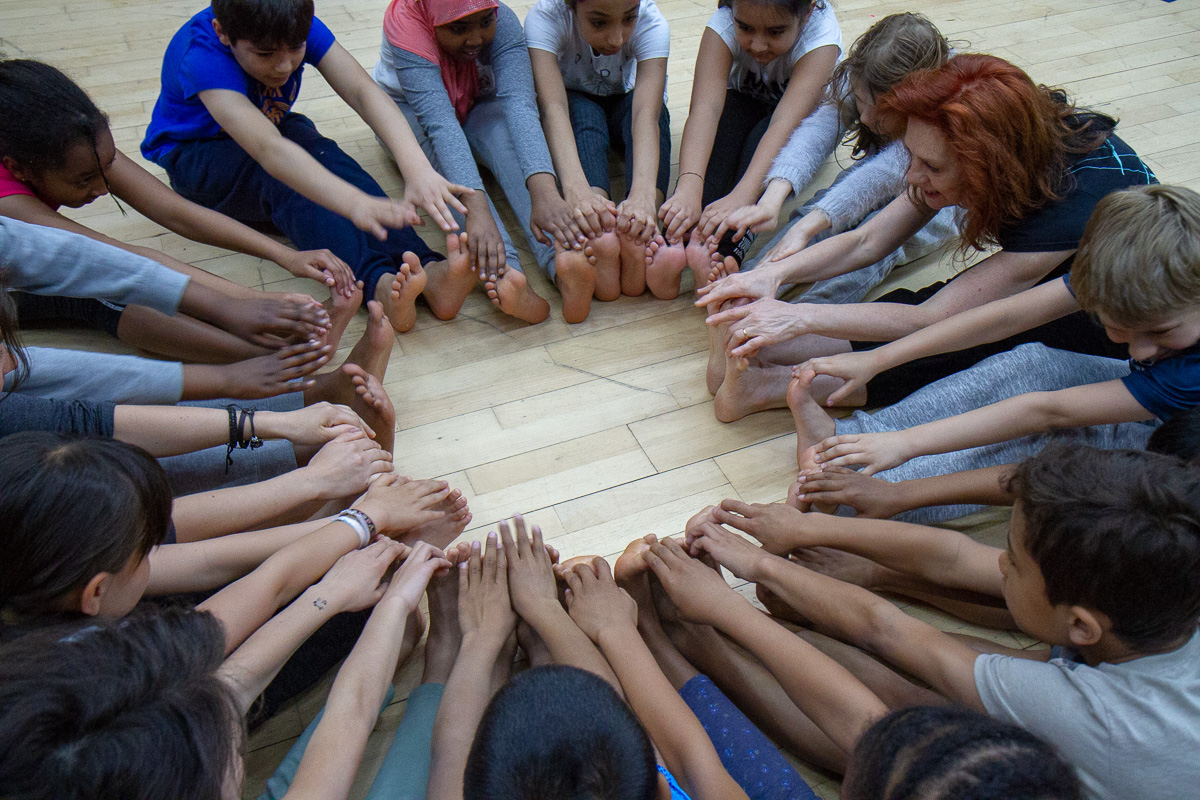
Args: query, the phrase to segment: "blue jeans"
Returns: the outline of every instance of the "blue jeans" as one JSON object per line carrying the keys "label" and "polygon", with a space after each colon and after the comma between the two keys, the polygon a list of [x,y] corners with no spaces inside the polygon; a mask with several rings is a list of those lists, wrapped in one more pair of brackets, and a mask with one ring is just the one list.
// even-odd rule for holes
{"label": "blue jeans", "polygon": [[[445,686],[441,684],[425,683],[415,688],[408,698],[404,715],[400,722],[384,760],[366,796],[367,800],[424,800],[430,770],[432,730]],[[310,740],[323,715],[323,710],[310,724],[292,747],[267,783],[266,789],[258,800],[280,800],[289,789]],[[389,689],[385,706],[393,698],[394,690]]]}
{"label": "blue jeans", "polygon": [[[569,113],[581,165],[590,185],[602,189],[611,197],[608,158],[609,149],[623,148],[627,181],[633,175],[634,159],[632,128],[633,106],[633,91],[618,95],[600,96],[573,90],[567,90]],[[664,103],[659,116],[659,160],[656,181],[656,188],[665,195],[669,184],[671,143],[669,113]]]}
{"label": "blue jeans", "polygon": [[[272,223],[302,250],[326,248],[345,261],[364,284],[364,300],[373,298],[377,281],[386,273],[395,273],[405,251],[416,253],[422,265],[444,258],[428,248],[410,226],[391,231],[383,243],[355,227],[351,221],[310,201],[270,175],[230,137],[180,143],[160,160],[174,189],[186,198],[238,220],[253,224]],[[288,113],[277,127],[282,136],[301,146],[326,169],[371,196],[388,196],[373,178],[332,140],[321,135],[309,119],[297,113]]]}

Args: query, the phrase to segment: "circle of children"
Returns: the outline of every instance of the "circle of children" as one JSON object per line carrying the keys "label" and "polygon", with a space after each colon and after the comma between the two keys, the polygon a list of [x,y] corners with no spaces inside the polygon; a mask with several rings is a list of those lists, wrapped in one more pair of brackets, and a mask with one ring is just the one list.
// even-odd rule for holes
{"label": "circle of children", "polygon": [[[32,60],[0,61],[0,220],[6,389],[1,405],[0,794],[7,798],[239,798],[247,732],[343,660],[324,708],[271,779],[264,797],[345,798],[397,668],[427,631],[423,672],[368,796],[375,798],[669,798],[780,800],[815,796],[781,751],[843,777],[843,798],[1158,798],[1190,796],[1200,777],[1200,447],[1200,196],[1159,183],[1103,113],[1083,109],[996,56],[957,52],[925,17],[907,12],[880,19],[845,52],[832,5],[820,0],[722,0],[703,31],[673,193],[665,90],[669,29],[653,0],[538,0],[523,23],[498,0],[391,0],[378,63],[370,77],[315,15],[312,0],[215,0],[173,35],[141,153],[167,171],[170,188],[116,149],[105,115],[62,71]],[[394,411],[381,382],[395,334],[412,328],[420,295],[439,319],[453,318],[477,282],[501,312],[535,324],[548,316],[481,181],[477,160],[495,177],[571,323],[622,294],[673,298],[690,267],[711,338],[707,379],[721,421],[787,405],[798,430],[798,477],[785,504],[725,503],[698,511],[680,539],[636,539],[618,560],[564,559],[518,516],[479,542],[451,545],[472,519],[462,494],[443,483],[393,474]],[[330,301],[250,290],[149,249],[118,242],[58,213],[109,194],[183,237],[262,258],[329,287]],[[404,200],[393,199],[309,119],[291,110],[308,63],[373,130],[404,176]],[[81,320],[166,360],[21,346],[17,323]],[[894,267],[951,242],[992,253],[946,282],[862,300]],[[934,629],[873,592],[916,598],[976,624],[1023,632],[1050,647],[1018,649]],[[1014,505],[1005,550],[926,524],[961,514],[975,504]],[[779,215],[841,140],[853,147],[853,165],[787,221]],[[370,322],[340,369],[318,374],[364,300]],[[418,209],[445,231],[445,257],[417,238]],[[721,569],[755,585],[768,616],[728,586]],[[624,154],[627,194],[613,195],[608,150]],[[750,241],[784,223],[756,260],[745,259]],[[833,420],[826,408],[878,408]],[[258,232],[273,225],[301,251]],[[512,675],[518,642],[531,667]]]}

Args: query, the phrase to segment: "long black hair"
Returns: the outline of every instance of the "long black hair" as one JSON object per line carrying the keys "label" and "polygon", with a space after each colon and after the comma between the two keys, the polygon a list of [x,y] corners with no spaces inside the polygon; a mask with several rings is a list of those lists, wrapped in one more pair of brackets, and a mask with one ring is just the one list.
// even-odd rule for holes
{"label": "long black hair", "polygon": [[97,573],[121,571],[135,555],[143,557],[164,541],[169,527],[172,497],[166,475],[155,459],[136,446],[111,439],[75,438],[56,432],[24,431],[0,439],[0,546],[0,609],[10,621],[51,614],[66,596],[83,588]]}
{"label": "long black hair", "polygon": [[0,107],[5,110],[0,116],[0,158],[8,157],[24,168],[38,173],[59,168],[64,164],[68,150],[76,144],[84,143],[95,151],[97,139],[108,126],[108,119],[85,92],[60,70],[42,62],[26,59],[0,60]]}
{"label": "long black hair", "polygon": [[0,795],[9,800],[90,800],[97,797],[127,800],[221,800],[223,787],[237,774],[244,741],[244,725],[231,688],[216,675],[224,657],[223,626],[209,613],[180,609],[164,609],[113,620],[92,620],[42,629],[0,647]]}

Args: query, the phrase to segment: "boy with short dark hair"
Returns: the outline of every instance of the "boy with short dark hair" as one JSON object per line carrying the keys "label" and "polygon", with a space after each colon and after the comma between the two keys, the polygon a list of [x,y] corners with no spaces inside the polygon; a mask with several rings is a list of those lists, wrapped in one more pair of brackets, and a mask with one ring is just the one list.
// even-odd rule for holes
{"label": "boy with short dark hair", "polygon": [[[897,466],[917,456],[949,453],[1058,429],[1163,419],[1200,403],[1200,194],[1180,186],[1153,185],[1113,192],[1098,203],[1080,243],[1070,275],[958,315],[873,351],[813,360],[797,368],[798,378],[789,397],[805,449],[811,444],[814,465],[861,466],[867,476]],[[1112,341],[1128,345],[1132,372],[1122,378],[1075,386],[1073,374],[1057,376],[1064,389],[1024,393],[971,411],[902,430],[829,436],[836,428],[806,392],[814,372],[847,378],[845,386],[830,396],[831,402],[879,372],[915,358],[998,340],[1081,309],[1093,313]],[[937,391],[924,398],[933,404],[928,413],[936,414]],[[977,380],[1001,380],[1001,376],[980,374]]]}
{"label": "boy with short dark hair", "polygon": [[863,648],[930,685],[950,699],[1020,725],[1048,739],[1079,773],[1089,797],[1125,799],[1179,797],[1200,778],[1200,633],[1200,473],[1170,457],[1134,451],[1106,451],[1083,447],[1053,446],[1019,466],[1011,482],[1017,497],[1007,548],[996,563],[996,550],[978,545],[961,575],[976,577],[975,592],[994,593],[997,584],[1018,626],[1053,649],[982,653],[964,640],[923,623],[865,589],[813,572],[794,561],[771,554],[710,521],[688,531],[693,554],[708,553],[739,577],[760,584],[813,622],[815,627]]}
{"label": "boy with short dark hair", "polygon": [[[471,192],[438,176],[422,152],[404,116],[314,13],[313,0],[213,0],[212,6],[193,16],[173,37],[164,57],[161,90],[142,144],[142,154],[165,169],[176,191],[194,201],[248,223],[272,223],[298,246],[328,248],[349,264],[364,285],[364,297],[379,300],[396,330],[405,332],[415,324],[415,300],[422,291],[433,297],[455,296],[454,314],[476,281],[464,244],[457,236],[448,237],[448,261],[428,248],[409,226],[419,223],[418,205],[445,231],[457,229],[449,207],[466,212],[457,195]],[[304,64],[313,64],[337,94],[367,123],[394,158],[404,178],[405,200],[392,200],[369,174],[333,141],[321,135],[309,119],[291,110],[299,92]]]}

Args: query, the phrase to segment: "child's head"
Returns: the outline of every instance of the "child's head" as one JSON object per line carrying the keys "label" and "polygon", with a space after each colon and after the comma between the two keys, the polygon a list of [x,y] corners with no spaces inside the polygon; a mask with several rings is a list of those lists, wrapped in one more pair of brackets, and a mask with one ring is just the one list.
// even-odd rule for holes
{"label": "child's head", "polygon": [[472,62],[478,58],[483,50],[493,42],[496,31],[498,0],[431,0],[428,4],[437,43],[440,50],[457,61]]}
{"label": "child's head", "polygon": [[230,47],[235,60],[248,75],[267,87],[279,87],[286,83],[293,72],[301,66],[306,50],[306,43],[315,13],[313,0],[212,0],[215,31],[223,44]]}
{"label": "child's head", "polygon": [[640,0],[563,0],[574,13],[576,27],[584,41],[597,53],[603,55],[615,55],[631,39],[639,16]]}
{"label": "child's head", "polygon": [[1070,153],[1091,151],[1115,124],[1111,119],[1091,114],[1084,123],[1075,120],[1076,111],[1063,94],[1035,84],[1025,72],[1007,61],[990,55],[962,54],[951,57],[941,69],[914,71],[876,102],[882,128],[894,137],[902,136],[912,158],[907,178],[914,194],[934,209],[956,204],[967,210],[962,239],[964,247],[981,247],[992,242],[1004,227],[1058,196]]}
{"label": "child's head", "polygon": [[0,117],[0,161],[17,179],[30,185],[41,199],[56,206],[81,207],[108,193],[104,171],[110,167],[117,155],[107,118],[82,89],[56,68],[34,60],[14,59],[0,62],[0,105],[5,111]]}
{"label": "child's head", "polygon": [[1041,800],[1078,800],[1082,795],[1079,783],[1074,773],[1047,743],[1019,727],[958,707],[909,707],[892,713],[872,726],[860,739],[851,758],[842,787],[842,800],[1008,800],[1012,798],[1037,798]]}
{"label": "child's head", "polygon": [[950,57],[950,43],[924,15],[905,12],[887,16],[877,22],[856,40],[834,71],[829,84],[831,96],[839,105],[841,118],[846,125],[855,156],[877,149],[888,141],[876,115],[875,102],[913,71],[939,69]]}
{"label": "child's head", "polygon": [[552,797],[564,800],[653,800],[658,797],[658,779],[653,748],[648,737],[631,710],[605,681],[590,672],[567,666],[536,667],[514,676],[491,700],[478,727],[465,770],[464,800],[535,800]]}
{"label": "child's head", "polygon": [[52,432],[21,432],[4,438],[0,444],[0,519],[5,520],[0,537],[0,611],[17,619],[46,617],[73,612],[114,617],[128,613],[142,597],[148,577],[147,553],[165,540],[170,520],[172,495],[163,470],[153,458],[135,446],[108,439],[71,438]]}
{"label": "child's head", "polygon": [[1195,632],[1200,613],[1200,472],[1171,457],[1130,450],[1107,451],[1078,445],[1053,445],[1019,465],[1009,482],[1016,499],[1007,549],[1000,559],[1005,601],[1018,625],[1032,636],[1050,644],[1092,646],[1109,633],[1134,652],[1148,652],[1176,646]]}
{"label": "child's head", "polygon": [[1200,407],[1193,407],[1174,414],[1153,432],[1147,443],[1146,448],[1149,452],[1175,457],[1196,467],[1200,466]]}
{"label": "child's head", "polygon": [[1142,361],[1163,357],[1200,341],[1200,194],[1180,186],[1153,185],[1130,188],[1109,194],[1097,203],[1081,240],[1071,271],[1071,285],[1081,308],[1097,316],[1115,342],[1128,342],[1131,356]]}
{"label": "child's head", "polygon": [[240,797],[243,721],[229,687],[216,675],[224,656],[224,637],[220,623],[209,614],[176,609],[136,615],[120,620],[98,620],[44,629],[0,647],[0,780],[5,796],[27,800],[82,800],[89,798],[208,800]]}
{"label": "child's head", "polygon": [[764,65],[789,52],[795,44],[814,8],[824,8],[824,0],[719,0],[719,7],[731,9],[734,18],[736,39],[740,47],[758,63]]}

